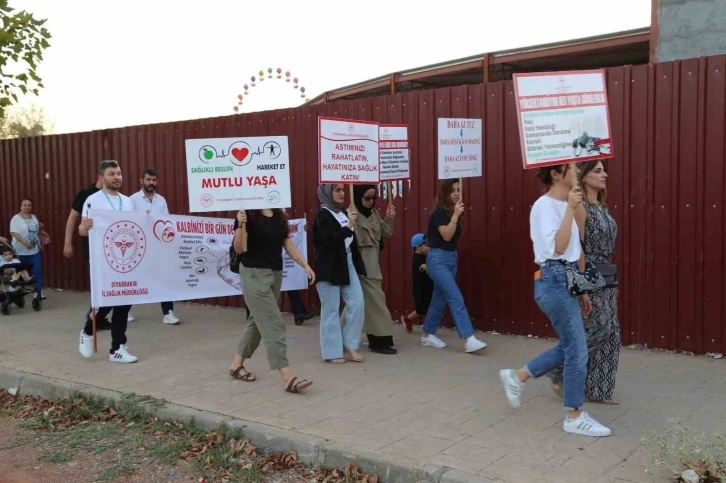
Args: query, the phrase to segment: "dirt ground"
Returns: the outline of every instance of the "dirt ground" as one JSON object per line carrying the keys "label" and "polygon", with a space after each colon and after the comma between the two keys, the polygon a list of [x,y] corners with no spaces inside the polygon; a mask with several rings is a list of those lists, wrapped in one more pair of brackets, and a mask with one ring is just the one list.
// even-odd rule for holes
{"label": "dirt ground", "polygon": [[240,432],[221,426],[211,431],[202,431],[174,421],[157,420],[144,411],[144,405],[164,405],[163,401],[132,394],[124,395],[118,405],[112,406],[100,400],[77,395],[52,401],[28,396],[16,396],[0,389],[0,483],[84,483],[89,482],[112,483],[169,483],[186,482],[209,483],[292,483],[316,481],[328,483],[378,483],[378,476],[361,474],[353,463],[344,469],[311,468],[299,462],[295,452],[267,454],[259,450]]}
{"label": "dirt ground", "polygon": [[[113,451],[99,454],[84,452],[74,455],[71,461],[63,463],[55,463],[44,460],[45,450],[38,443],[33,432],[21,428],[20,421],[7,417],[0,417],[0,483],[86,483],[95,481],[106,472],[109,477],[113,476],[108,470],[118,466],[118,460]],[[155,482],[164,483],[199,482],[198,478],[194,477],[190,469],[182,462],[175,465],[161,464],[156,461],[148,460],[140,465],[135,465],[132,471],[127,474],[121,474],[112,481],[122,483],[147,483]]]}

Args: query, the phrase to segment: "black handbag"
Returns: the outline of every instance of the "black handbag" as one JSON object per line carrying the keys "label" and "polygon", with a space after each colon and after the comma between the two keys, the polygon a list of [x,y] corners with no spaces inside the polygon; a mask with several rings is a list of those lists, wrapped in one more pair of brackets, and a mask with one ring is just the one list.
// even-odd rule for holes
{"label": "black handbag", "polygon": [[610,263],[599,263],[594,265],[604,278],[606,284],[605,287],[610,288],[617,287],[619,284],[617,269],[617,265]]}
{"label": "black handbag", "polygon": [[230,246],[229,251],[230,271],[234,273],[239,274],[239,267],[241,262],[242,254],[237,254],[234,248],[234,241]]}
{"label": "black handbag", "polygon": [[595,265],[590,262],[586,262],[585,272],[580,272],[578,267],[567,261],[563,261],[567,282],[568,290],[571,295],[578,296],[588,294],[599,290],[606,287],[606,282],[604,277]]}

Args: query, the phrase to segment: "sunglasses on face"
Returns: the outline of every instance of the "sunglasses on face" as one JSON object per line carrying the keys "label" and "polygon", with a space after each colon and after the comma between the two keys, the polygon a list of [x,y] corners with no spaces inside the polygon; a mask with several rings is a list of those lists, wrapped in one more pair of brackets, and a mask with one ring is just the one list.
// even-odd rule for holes
{"label": "sunglasses on face", "polygon": [[367,202],[374,201],[375,201],[380,197],[376,196],[364,196],[363,199],[363,200]]}

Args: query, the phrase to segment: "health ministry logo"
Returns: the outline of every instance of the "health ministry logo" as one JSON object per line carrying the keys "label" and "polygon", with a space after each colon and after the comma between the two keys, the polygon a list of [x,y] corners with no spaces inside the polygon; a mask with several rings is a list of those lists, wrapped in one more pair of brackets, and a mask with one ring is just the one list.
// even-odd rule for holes
{"label": "health ministry logo", "polygon": [[236,141],[230,145],[226,152],[223,148],[219,154],[215,147],[210,145],[205,145],[200,148],[199,153],[199,160],[206,164],[209,164],[216,160],[227,160],[233,165],[242,167],[247,165],[253,160],[255,156],[259,156],[263,159],[272,160],[277,159],[281,155],[282,149],[280,145],[274,141],[269,141],[253,150],[253,148],[246,141]]}
{"label": "health ministry logo", "polygon": [[146,242],[144,233],[140,226],[133,222],[127,221],[120,221],[111,225],[104,234],[104,255],[108,263],[112,269],[120,273],[128,273],[134,270],[141,262],[145,254],[146,248]]}

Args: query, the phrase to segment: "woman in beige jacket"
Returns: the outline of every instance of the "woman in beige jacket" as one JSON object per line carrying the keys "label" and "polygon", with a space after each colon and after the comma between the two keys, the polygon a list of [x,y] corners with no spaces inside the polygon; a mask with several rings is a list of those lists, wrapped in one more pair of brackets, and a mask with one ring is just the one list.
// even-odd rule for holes
{"label": "woman in beige jacket", "polygon": [[364,297],[365,315],[365,332],[368,338],[370,352],[393,355],[397,353],[393,341],[393,326],[391,314],[387,308],[385,294],[382,288],[383,279],[380,267],[380,253],[384,245],[384,240],[392,236],[394,227],[395,209],[390,202],[383,220],[374,205],[378,199],[376,185],[356,185],[354,189],[354,202],[359,215],[356,228],[356,241],[363,259],[367,274],[359,277]]}

